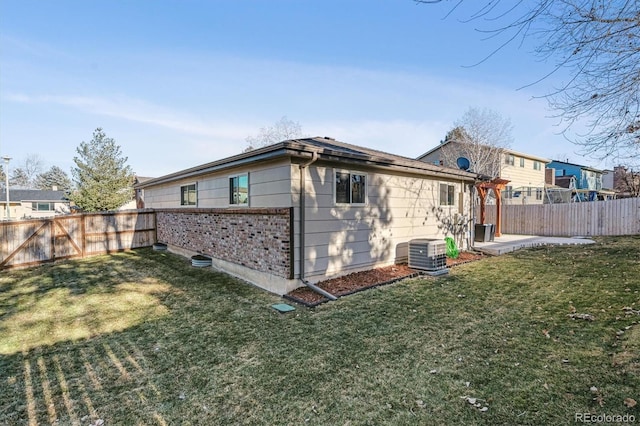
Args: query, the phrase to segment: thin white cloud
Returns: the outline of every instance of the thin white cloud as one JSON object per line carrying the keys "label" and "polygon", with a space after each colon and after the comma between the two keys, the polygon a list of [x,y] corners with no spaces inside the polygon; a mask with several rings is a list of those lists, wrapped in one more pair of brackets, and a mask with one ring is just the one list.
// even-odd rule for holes
{"label": "thin white cloud", "polygon": [[85,113],[113,117],[129,121],[157,126],[173,130],[181,133],[217,139],[235,140],[244,138],[247,134],[246,126],[231,123],[205,122],[178,111],[175,111],[137,99],[120,96],[109,98],[55,95],[41,95],[35,96],[18,93],[7,95],[6,99],[10,101],[29,104],[47,104],[60,105],[76,109]]}
{"label": "thin white cloud", "polygon": [[[468,107],[488,107],[512,119],[514,126],[514,149],[543,156],[553,156],[558,150],[570,152],[575,148],[555,133],[543,100],[531,101],[531,95],[525,92],[468,81],[416,72],[359,69],[352,67],[291,63],[279,61],[210,57],[181,58],[167,65],[170,70],[155,65],[165,57],[149,58],[138,65],[146,70],[163,69],[163,74],[148,76],[154,87],[144,84],[129,88],[129,95],[91,96],[65,95],[35,95],[16,93],[3,96],[5,101],[20,103],[63,106],[83,113],[116,118],[130,123],[141,140],[149,141],[152,134],[165,133],[152,140],[158,148],[151,157],[131,140],[131,158],[148,174],[158,175],[153,169],[163,162],[162,172],[170,173],[173,167],[192,166],[242,152],[246,138],[285,115],[301,124],[305,133],[314,136],[330,136],[343,141],[411,157],[421,154],[437,144]],[[142,99],[180,99],[169,107]],[[125,133],[121,140],[131,139],[132,134]],[[196,91],[189,81],[198,82]],[[71,85],[66,91],[75,92]],[[191,62],[200,60],[196,66]],[[179,81],[172,76],[181,76]]]}

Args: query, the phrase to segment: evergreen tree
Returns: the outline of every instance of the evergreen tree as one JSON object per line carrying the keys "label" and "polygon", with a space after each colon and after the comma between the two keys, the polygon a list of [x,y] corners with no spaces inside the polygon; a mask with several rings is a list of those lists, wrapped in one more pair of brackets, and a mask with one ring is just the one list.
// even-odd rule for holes
{"label": "evergreen tree", "polygon": [[9,184],[11,188],[18,189],[32,189],[31,182],[27,173],[23,168],[15,168],[10,171]]}
{"label": "evergreen tree", "polygon": [[71,180],[67,174],[67,173],[57,166],[52,166],[49,171],[47,171],[36,176],[35,181],[35,185],[37,189],[46,190],[50,190],[57,186],[57,190],[68,192],[71,190],[72,184]]}
{"label": "evergreen tree", "polygon": [[89,142],[82,142],[77,149],[78,156],[73,158],[77,167],[72,169],[73,180],[78,188],[68,198],[84,211],[105,211],[117,209],[133,198],[133,188],[134,175],[130,166],[126,165],[127,157],[123,157],[120,148],[112,138],[108,138],[101,128],[97,128],[93,134],[93,139]]}

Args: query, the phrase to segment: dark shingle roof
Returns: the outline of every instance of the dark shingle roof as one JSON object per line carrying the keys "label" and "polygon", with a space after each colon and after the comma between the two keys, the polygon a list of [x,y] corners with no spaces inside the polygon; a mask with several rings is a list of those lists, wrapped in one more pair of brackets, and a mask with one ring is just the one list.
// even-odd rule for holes
{"label": "dark shingle roof", "polygon": [[285,156],[297,156],[305,158],[313,152],[317,154],[319,158],[334,161],[341,161],[383,167],[389,167],[421,174],[473,181],[478,178],[477,174],[460,170],[430,164],[411,158],[337,141],[327,137],[313,137],[288,140],[223,159],[160,177],[135,185],[136,188],[144,188],[158,184],[200,175],[268,159]]}
{"label": "dark shingle roof", "polygon": [[[64,191],[40,190],[10,189],[9,192],[10,201],[13,202],[33,201],[52,202],[63,202],[68,201]],[[6,193],[4,189],[0,191],[0,202],[5,201],[6,199]]]}

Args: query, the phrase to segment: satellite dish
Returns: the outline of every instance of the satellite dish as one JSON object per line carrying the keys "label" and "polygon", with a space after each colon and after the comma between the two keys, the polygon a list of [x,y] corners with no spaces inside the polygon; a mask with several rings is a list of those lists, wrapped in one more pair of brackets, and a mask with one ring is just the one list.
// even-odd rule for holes
{"label": "satellite dish", "polygon": [[456,161],[458,167],[463,170],[467,171],[470,167],[470,160],[464,157],[458,157]]}

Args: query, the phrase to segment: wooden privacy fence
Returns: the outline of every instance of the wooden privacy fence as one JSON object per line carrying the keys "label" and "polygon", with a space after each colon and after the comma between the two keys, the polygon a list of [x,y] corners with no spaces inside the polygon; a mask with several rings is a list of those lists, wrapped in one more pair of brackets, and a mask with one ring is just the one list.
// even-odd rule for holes
{"label": "wooden privacy fence", "polygon": [[150,246],[155,242],[156,228],[155,212],[150,210],[76,214],[35,220],[0,222],[0,269],[34,265],[61,259],[96,255]]}
{"label": "wooden privacy fence", "polygon": [[[589,236],[640,235],[640,198],[629,198],[616,200],[557,204],[531,205],[502,205],[502,232],[508,234],[517,234],[547,236]],[[495,223],[496,206],[487,206],[486,213],[486,223]],[[476,217],[479,217],[479,210]]]}

